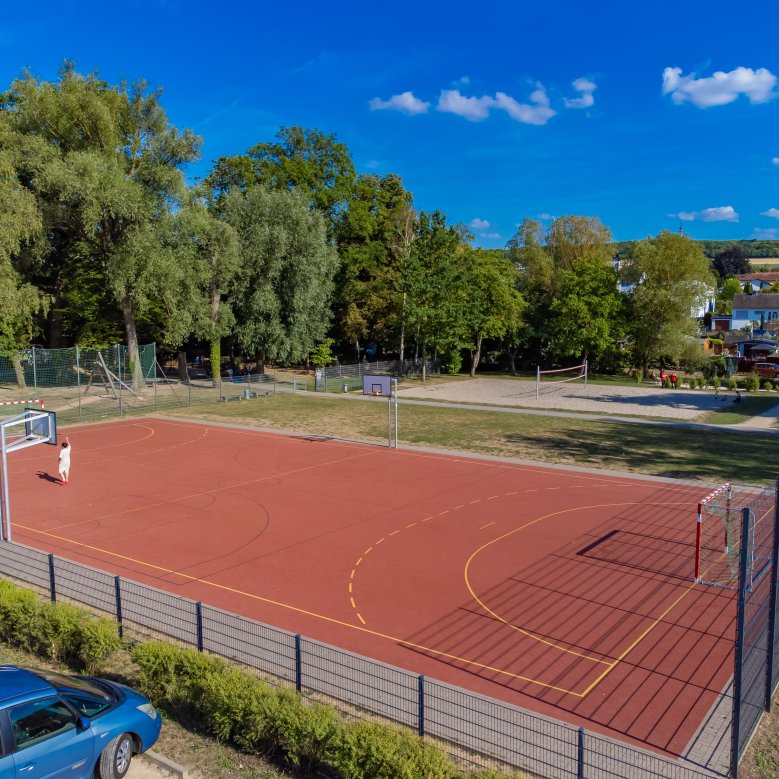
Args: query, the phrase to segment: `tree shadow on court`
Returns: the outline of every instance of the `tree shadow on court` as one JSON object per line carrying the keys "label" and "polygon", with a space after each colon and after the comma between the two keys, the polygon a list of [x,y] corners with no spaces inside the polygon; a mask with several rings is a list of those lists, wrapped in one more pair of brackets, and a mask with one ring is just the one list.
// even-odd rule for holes
{"label": "tree shadow on court", "polygon": [[635,424],[621,424],[595,421],[576,430],[512,433],[505,436],[505,441],[526,451],[530,448],[552,450],[554,462],[601,468],[619,468],[675,478],[701,480],[730,480],[762,483],[778,477],[779,468],[776,464],[779,453],[779,437],[770,434],[751,434]]}

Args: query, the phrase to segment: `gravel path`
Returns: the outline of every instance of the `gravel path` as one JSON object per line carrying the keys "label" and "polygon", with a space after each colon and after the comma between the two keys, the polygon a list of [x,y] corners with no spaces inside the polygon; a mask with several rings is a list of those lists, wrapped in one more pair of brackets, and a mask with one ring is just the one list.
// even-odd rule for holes
{"label": "gravel path", "polygon": [[694,420],[702,414],[721,406],[722,401],[715,398],[712,391],[678,389],[673,390],[641,385],[634,386],[618,386],[576,382],[561,384],[543,384],[537,399],[534,380],[477,378],[468,380],[399,389],[398,397],[451,402],[487,404],[543,410],[595,412],[608,415],[625,415],[644,416],[676,420]]}

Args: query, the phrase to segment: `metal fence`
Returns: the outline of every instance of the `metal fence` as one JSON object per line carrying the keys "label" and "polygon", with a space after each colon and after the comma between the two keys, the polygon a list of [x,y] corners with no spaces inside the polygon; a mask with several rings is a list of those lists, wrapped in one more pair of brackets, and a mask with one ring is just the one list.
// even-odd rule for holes
{"label": "metal fence", "polygon": [[[101,349],[67,348],[57,350],[33,348],[20,352],[0,354],[0,415],[15,413],[25,400],[44,401],[46,409],[57,412],[60,424],[104,419],[120,415],[182,409],[198,404],[240,401],[284,393],[317,392],[345,392],[362,389],[362,376],[366,374],[417,375],[423,367],[419,361],[362,362],[354,365],[337,365],[304,372],[291,369],[271,369],[263,373],[228,371],[214,381],[202,367],[158,362],[155,343],[140,346],[141,387],[133,381],[127,346],[115,345]],[[437,361],[427,361],[426,369],[430,374],[439,372]]]}
{"label": "metal fence", "polygon": [[777,530],[777,501],[779,497],[779,482],[757,494],[748,495],[743,508],[740,525],[738,608],[735,654],[734,701],[730,768],[732,776],[736,776],[738,767],[751,738],[758,726],[764,711],[770,710],[771,700],[777,688],[777,670],[775,659],[779,646],[777,631],[777,600],[779,541]]}
{"label": "metal fence", "polygon": [[496,763],[551,779],[699,779],[725,774],[687,760],[675,761],[517,707],[403,670],[279,629],[21,545],[7,542],[0,543],[0,575],[33,585],[54,600],[61,596],[114,616],[121,634],[125,626],[166,636],[202,651],[208,651],[295,686],[296,690],[317,693],[341,703],[357,716],[377,716],[412,728],[421,735],[442,739],[453,758],[462,764]]}

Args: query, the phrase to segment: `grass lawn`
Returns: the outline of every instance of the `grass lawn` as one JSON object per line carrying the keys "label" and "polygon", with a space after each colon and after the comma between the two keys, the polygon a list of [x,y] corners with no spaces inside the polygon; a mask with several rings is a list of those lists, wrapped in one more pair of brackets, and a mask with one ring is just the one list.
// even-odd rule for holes
{"label": "grass lawn", "polygon": [[705,415],[700,421],[710,424],[732,425],[742,423],[755,416],[779,406],[779,395],[773,393],[769,395],[750,395],[742,392],[743,401],[740,405],[733,402],[734,393],[729,392],[725,400],[721,403],[721,407]]}
{"label": "grass lawn", "polygon": [[[736,432],[727,430],[704,430],[535,415],[401,404],[399,412],[400,443],[433,447],[561,464],[640,472],[655,475],[717,482],[725,480],[767,482],[777,476],[776,462],[779,457],[779,437],[769,434]],[[302,395],[280,395],[229,404],[212,404],[188,408],[185,416],[356,440],[387,441],[387,405],[384,399],[370,400]]]}

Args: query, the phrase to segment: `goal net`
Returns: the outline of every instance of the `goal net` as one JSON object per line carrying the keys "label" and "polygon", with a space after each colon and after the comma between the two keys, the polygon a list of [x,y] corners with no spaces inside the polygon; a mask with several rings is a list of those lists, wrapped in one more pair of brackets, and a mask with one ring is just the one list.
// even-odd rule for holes
{"label": "goal net", "polygon": [[536,396],[538,399],[542,381],[546,384],[557,384],[566,383],[583,379],[585,387],[587,383],[588,369],[587,360],[583,364],[567,368],[548,370],[542,371],[538,366],[536,378]]}
{"label": "goal net", "polygon": [[738,588],[744,521],[750,522],[749,545],[747,551],[747,577],[750,587],[770,564],[770,551],[762,541],[764,528],[772,528],[775,521],[775,491],[773,487],[764,488],[735,486],[729,481],[705,497],[698,505],[695,564],[695,580],[700,583],[732,589]]}

